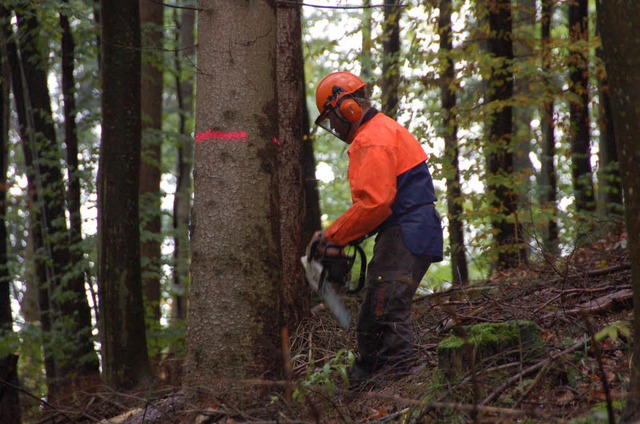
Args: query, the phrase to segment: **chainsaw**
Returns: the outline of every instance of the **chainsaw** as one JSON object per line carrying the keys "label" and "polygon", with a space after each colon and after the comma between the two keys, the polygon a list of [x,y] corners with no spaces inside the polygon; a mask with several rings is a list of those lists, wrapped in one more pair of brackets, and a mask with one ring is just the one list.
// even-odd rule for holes
{"label": "chainsaw", "polygon": [[[319,240],[311,244],[308,255],[301,258],[307,281],[314,291],[321,296],[325,304],[337,320],[340,326],[345,330],[349,329],[351,322],[351,314],[342,301],[333,284],[342,285],[345,293],[353,295],[359,292],[364,287],[366,272],[366,255],[360,245],[352,245],[356,249],[352,255],[347,254],[344,247],[328,245],[325,249],[325,254],[317,255]],[[351,270],[358,254],[361,260],[360,273],[356,287],[351,289]],[[336,251],[339,253],[328,255],[327,251]]]}

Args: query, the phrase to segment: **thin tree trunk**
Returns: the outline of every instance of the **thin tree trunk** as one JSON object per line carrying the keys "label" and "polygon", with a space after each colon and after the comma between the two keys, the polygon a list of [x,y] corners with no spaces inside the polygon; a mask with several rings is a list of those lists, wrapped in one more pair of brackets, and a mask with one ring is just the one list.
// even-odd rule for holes
{"label": "thin tree trunk", "polygon": [[71,316],[77,314],[78,325],[87,336],[82,341],[83,345],[81,353],[93,356],[92,360],[83,365],[83,381],[79,383],[85,388],[91,385],[96,386],[100,383],[100,375],[98,359],[90,336],[93,330],[91,312],[86,296],[85,281],[88,271],[88,267],[84,257],[82,242],[81,189],[80,184],[76,114],[74,68],[74,56],[75,44],[67,16],[61,12],[60,17],[60,23],[62,31],[62,90],[64,102],[65,146],[66,144],[68,181],[67,202],[70,218],[69,236],[70,240],[70,265],[67,275],[72,291],[79,294],[74,301],[66,303],[62,310],[63,315]]}
{"label": "thin tree trunk", "polygon": [[172,307],[172,321],[177,322],[187,320],[187,292],[189,285],[189,265],[190,261],[189,242],[189,228],[193,188],[192,174],[193,166],[193,138],[191,137],[193,117],[193,75],[189,72],[185,74],[184,62],[187,68],[193,63],[195,11],[188,9],[183,9],[178,17],[177,9],[174,13],[174,18],[179,29],[178,33],[180,49],[176,50],[175,56],[176,76],[176,90],[180,114],[179,133],[181,137],[178,142],[176,194],[174,200],[173,214],[174,238],[174,278],[175,292]]}
{"label": "thin tree trunk", "polygon": [[[34,10],[22,10],[17,14],[18,32],[20,39],[20,49],[11,41],[6,44],[11,65],[14,96],[21,134],[32,208],[30,212],[30,229],[35,248],[37,273],[39,281],[39,302],[44,340],[43,345],[49,399],[53,401],[71,392],[86,377],[93,378],[99,364],[91,339],[91,329],[83,326],[87,320],[86,315],[90,313],[83,282],[79,284],[79,279],[67,278],[74,265],[71,261],[69,232],[66,226],[64,202],[65,195],[59,153],[52,116],[44,54],[39,51],[40,42],[38,36],[39,23]],[[11,39],[12,28],[6,24],[2,27],[7,41]],[[68,341],[61,350],[53,341],[60,339]],[[10,16],[10,11],[2,7],[2,16]]]}
{"label": "thin tree trunk", "polygon": [[140,18],[138,1],[122,0],[103,0],[101,4],[102,28],[102,132],[98,176],[98,281],[100,300],[100,328],[103,353],[102,357],[105,383],[112,388],[125,389],[137,386],[150,377],[150,368],[148,360],[141,279],[139,214],[138,190],[139,186],[141,141],[141,93]]}
{"label": "thin tree trunk", "polygon": [[399,99],[400,65],[400,25],[401,9],[399,0],[384,0],[384,18],[382,40],[383,51],[382,56],[382,77],[381,88],[382,92],[381,111],[394,119],[398,113]]}
{"label": "thin tree trunk", "polygon": [[[569,102],[571,127],[570,132],[571,145],[572,175],[575,197],[576,211],[592,211],[596,209],[590,153],[589,106],[589,82],[588,57],[585,51],[575,50],[570,52],[569,62],[570,76],[570,90],[573,94],[575,99]],[[575,0],[569,3],[569,28],[572,44],[588,41],[588,0]]]}
{"label": "thin tree trunk", "polygon": [[[544,94],[545,101],[541,112],[542,118],[541,122],[542,144],[541,170],[540,179],[541,206],[548,217],[546,225],[547,230],[544,239],[545,250],[552,254],[556,254],[559,249],[557,215],[558,217],[557,198],[557,184],[554,160],[555,156],[555,130],[553,93],[548,92]],[[543,75],[550,75],[551,50],[549,46],[551,39],[551,20],[553,8],[552,0],[543,0],[541,8],[541,58]]]}
{"label": "thin tree trunk", "polygon": [[365,82],[369,82],[373,76],[374,65],[372,55],[373,44],[372,35],[372,23],[371,0],[363,0],[362,29],[362,45],[360,62],[361,68],[360,76]]}
{"label": "thin tree trunk", "polygon": [[[491,203],[494,210],[492,221],[495,237],[494,241],[498,256],[496,263],[498,270],[516,267],[526,262],[526,253],[523,242],[521,226],[518,221],[517,190],[513,182],[509,183],[504,179],[513,179],[514,163],[511,145],[513,140],[512,107],[507,104],[495,109],[490,118],[488,148],[488,184],[492,197]],[[489,23],[490,27],[489,50],[498,61],[492,70],[488,97],[489,103],[507,102],[513,98],[513,46],[511,37],[512,29],[512,14],[510,0],[498,0],[489,5]]]}
{"label": "thin tree trunk", "polygon": [[447,203],[449,223],[449,235],[451,250],[452,282],[456,285],[465,285],[468,281],[468,267],[466,257],[464,235],[463,209],[462,205],[463,199],[460,182],[459,155],[457,132],[457,120],[455,115],[456,95],[453,85],[455,80],[455,64],[450,55],[453,49],[452,12],[452,0],[440,0],[440,11],[438,27],[440,38],[440,51],[443,55],[442,59],[443,63],[441,77],[441,100],[444,118],[443,122],[445,145],[445,156],[449,161],[448,165],[450,169],[447,175]]}
{"label": "thin tree trunk", "polygon": [[[520,102],[513,107],[513,130],[514,136],[513,143],[514,173],[520,176],[522,183],[517,190],[519,199],[526,199],[531,189],[531,185],[529,176],[534,175],[534,168],[530,159],[532,134],[531,127],[535,108],[530,104],[524,104]],[[534,54],[532,41],[534,28],[536,24],[536,0],[517,0],[514,4],[513,22],[517,22],[513,29],[513,41],[514,59],[516,63],[516,68],[526,68]],[[514,78],[514,98],[532,98],[533,94],[530,89],[533,84],[530,76],[523,72],[524,75]]]}
{"label": "thin tree trunk", "polygon": [[[598,188],[599,194],[597,203],[600,207],[601,212],[606,216],[611,215],[620,215],[623,211],[622,187],[620,178],[616,139],[613,122],[613,114],[609,91],[608,80],[606,74],[602,72],[598,72],[598,92],[599,100],[598,105],[599,117],[598,122],[600,138],[599,147],[599,154],[600,164],[598,169],[599,173],[598,178]],[[601,59],[603,54],[602,47],[596,48],[596,55]],[[596,27],[597,35],[600,36],[600,26],[596,22]]]}
{"label": "thin tree trunk", "polygon": [[[6,51],[3,47],[0,51],[0,339],[9,340],[14,338],[13,329],[13,319],[11,309],[11,298],[10,291],[12,280],[9,273],[8,252],[9,243],[6,224],[7,202],[7,179],[9,132],[9,98],[10,90],[9,85],[11,80]],[[19,424],[21,420],[20,402],[18,389],[19,385],[17,367],[18,356],[12,353],[0,356],[0,422],[10,424]],[[0,33],[0,39],[4,46],[4,37]]]}

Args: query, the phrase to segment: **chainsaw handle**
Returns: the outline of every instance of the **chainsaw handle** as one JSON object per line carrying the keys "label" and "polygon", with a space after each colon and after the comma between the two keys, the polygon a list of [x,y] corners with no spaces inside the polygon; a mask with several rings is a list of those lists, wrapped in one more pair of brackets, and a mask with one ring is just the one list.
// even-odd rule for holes
{"label": "chainsaw handle", "polygon": [[317,258],[330,257],[348,257],[343,246],[336,245],[327,243],[324,237],[324,232],[319,231],[315,233],[313,238],[308,247],[307,256],[309,258]]}

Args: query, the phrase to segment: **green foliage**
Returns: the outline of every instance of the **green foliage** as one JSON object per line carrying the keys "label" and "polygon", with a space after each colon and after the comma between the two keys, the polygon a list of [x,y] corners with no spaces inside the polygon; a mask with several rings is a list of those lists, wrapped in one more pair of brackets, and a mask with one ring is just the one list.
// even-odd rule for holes
{"label": "green foliage", "polygon": [[347,386],[349,382],[348,375],[348,369],[355,363],[355,355],[350,351],[341,349],[331,358],[318,369],[310,369],[304,381],[300,382],[293,392],[293,399],[298,402],[304,404],[308,396],[321,390],[325,395],[330,397],[334,395],[337,381],[340,381]]}
{"label": "green foliage", "polygon": [[602,341],[608,338],[613,341],[618,339],[622,337],[625,339],[630,340],[632,336],[632,329],[630,321],[615,321],[608,326],[597,332],[594,337],[596,341]]}

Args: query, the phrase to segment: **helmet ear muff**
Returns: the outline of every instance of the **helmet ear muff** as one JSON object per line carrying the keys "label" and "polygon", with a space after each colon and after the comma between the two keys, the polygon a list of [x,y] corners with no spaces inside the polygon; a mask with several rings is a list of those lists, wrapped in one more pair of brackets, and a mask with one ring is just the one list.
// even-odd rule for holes
{"label": "helmet ear muff", "polygon": [[362,116],[362,110],[359,104],[350,96],[345,96],[340,101],[338,105],[340,113],[348,122],[353,123],[359,121]]}

